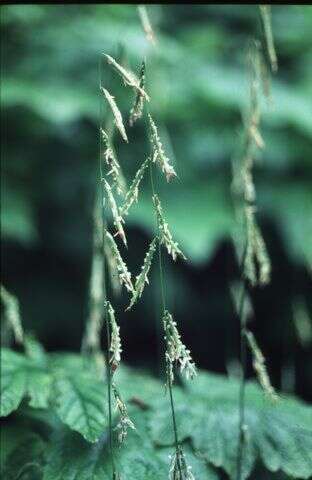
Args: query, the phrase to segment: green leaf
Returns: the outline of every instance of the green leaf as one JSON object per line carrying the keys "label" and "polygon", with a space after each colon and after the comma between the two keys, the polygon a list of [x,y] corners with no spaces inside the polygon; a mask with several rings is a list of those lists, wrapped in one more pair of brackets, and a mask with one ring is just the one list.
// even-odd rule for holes
{"label": "green leaf", "polygon": [[82,371],[78,374],[63,378],[59,378],[56,382],[57,413],[62,421],[72,429],[80,433],[87,440],[91,442],[97,441],[103,432],[108,427],[107,398],[105,384],[96,378]]}
{"label": "green leaf", "polygon": [[[112,467],[109,452],[107,431],[102,435],[98,442],[90,444],[74,433],[62,428],[52,437],[51,448],[44,474],[44,480],[112,480]],[[173,448],[156,448],[151,441],[148,430],[148,418],[149,414],[135,407],[130,407],[129,413],[136,426],[136,430],[129,432],[125,445],[114,449],[114,457],[117,471],[122,479],[149,480],[167,479],[170,463],[169,455],[175,453]],[[205,460],[197,457],[189,446],[185,446],[185,454],[188,464],[192,466],[192,472],[203,480],[219,480],[217,474],[206,464]]]}
{"label": "green leaf", "polygon": [[44,459],[46,450],[46,444],[39,436],[33,433],[30,433],[22,439],[8,457],[3,472],[3,477],[7,480],[42,480]]}
{"label": "green leaf", "polygon": [[[262,460],[267,469],[273,472],[280,470],[296,478],[309,478],[312,474],[312,408],[298,401],[288,398],[282,398],[277,405],[273,405],[266,400],[260,388],[249,382],[246,388],[246,396],[245,419],[246,429],[242,467],[242,478],[247,478],[251,473],[257,460]],[[238,395],[239,387],[237,381],[201,372],[196,380],[182,393],[178,388],[175,393],[176,401],[176,417],[180,441],[190,438],[194,448],[212,464],[225,470],[231,478],[235,478],[238,443]],[[172,429],[168,419],[170,415],[170,406],[161,400],[151,418],[150,423],[153,441],[164,445],[173,445]]]}
{"label": "green leaf", "polygon": [[17,409],[24,396],[28,396],[30,405],[35,408],[47,408],[52,379],[45,366],[33,359],[17,353],[3,347],[1,351],[1,416],[7,416],[13,411]]}

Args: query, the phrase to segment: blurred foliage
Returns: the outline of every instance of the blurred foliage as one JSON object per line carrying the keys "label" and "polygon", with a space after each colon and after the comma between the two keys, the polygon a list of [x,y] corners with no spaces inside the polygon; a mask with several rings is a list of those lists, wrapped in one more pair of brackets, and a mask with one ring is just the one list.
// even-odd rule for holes
{"label": "blurred foliage", "polygon": [[[35,330],[49,348],[79,348],[87,304],[87,289],[92,243],[92,206],[97,177],[98,133],[101,99],[98,92],[98,60],[101,52],[110,53],[137,72],[143,57],[147,57],[147,82],[152,101],[151,107],[166,147],[180,178],[168,188],[160,178],[159,187],[165,212],[176,238],[190,261],[185,265],[167,265],[167,286],[169,299],[182,323],[196,358],[212,369],[224,372],[226,363],[238,353],[229,343],[235,336],[234,316],[226,286],[234,274],[228,275],[227,262],[234,263],[229,245],[234,226],[230,188],[232,159],[236,152],[241,124],[241,114],[248,100],[248,76],[246,70],[246,45],[251,36],[262,34],[256,5],[152,5],[147,8],[157,39],[156,48],[146,41],[135,5],[12,5],[1,7],[1,85],[2,131],[3,145],[1,203],[2,252],[4,261],[3,280],[19,296],[26,325]],[[312,167],[312,6],[277,5],[272,8],[273,29],[280,68],[272,83],[273,107],[263,105],[262,131],[266,146],[255,172],[259,217],[273,262],[273,286],[253,294],[260,340],[266,341],[265,352],[276,356],[275,377],[278,384],[285,356],[299,371],[301,385],[306,382],[311,364],[306,349],[299,358],[291,317],[292,302],[297,294],[306,298],[310,281],[307,265],[312,263]],[[128,260],[132,270],[137,271],[154,228],[148,186],[144,182],[144,193],[128,219],[131,247]],[[136,319],[137,330],[145,328],[145,342],[139,348],[135,330],[122,322],[127,344],[134,353],[136,363],[156,349],[153,317],[157,284],[152,290],[145,293],[143,306],[129,316],[129,323]],[[115,143],[128,183],[148,151],[144,124],[129,129],[130,147],[122,145],[116,135]],[[121,81],[104,70],[104,81],[118,97],[124,115],[129,109]]]}

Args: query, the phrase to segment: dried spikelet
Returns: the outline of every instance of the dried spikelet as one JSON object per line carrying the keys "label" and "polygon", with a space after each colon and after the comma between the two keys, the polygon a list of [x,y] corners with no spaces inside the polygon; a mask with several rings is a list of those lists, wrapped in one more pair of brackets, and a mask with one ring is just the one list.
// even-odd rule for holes
{"label": "dried spikelet", "polygon": [[149,18],[146,7],[144,5],[140,5],[139,7],[138,5],[138,10],[143,29],[146,35],[147,40],[154,45],[156,44],[156,38]]}
{"label": "dried spikelet", "polygon": [[113,114],[115,122],[115,124],[121,135],[123,139],[127,142],[128,142],[128,140],[121,113],[119,109],[118,108],[113,96],[108,92],[105,88],[101,87],[101,91],[102,91],[109,104]]}
{"label": "dried spikelet", "polygon": [[101,128],[100,130],[105,149],[104,150],[104,158],[109,168],[107,175],[112,177],[113,182],[112,183],[112,188],[115,188],[118,194],[120,195],[124,194],[125,190],[125,180],[121,172],[121,168],[118,161],[116,157],[112,146],[110,143],[108,134]]}
{"label": "dried spikelet", "polygon": [[107,181],[104,179],[102,179],[104,184],[108,199],[111,209],[114,224],[117,230],[116,234],[113,236],[119,235],[122,239],[125,245],[127,247],[127,243],[126,238],[122,224],[124,221],[122,217],[119,212],[119,210],[112,193],[111,188]]}
{"label": "dried spikelet", "polygon": [[136,278],[136,280],[129,307],[125,310],[130,310],[132,307],[142,295],[145,285],[145,283],[149,284],[148,275],[152,262],[153,258],[157,245],[158,237],[155,237],[150,244],[147,252],[144,259],[143,265],[142,265],[140,274]]}
{"label": "dried spikelet", "polygon": [[148,114],[149,122],[150,122],[151,134],[150,138],[153,150],[153,162],[158,162],[159,165],[163,173],[165,174],[168,183],[172,177],[176,177],[177,175],[173,167],[169,162],[169,158],[165,155],[163,147],[159,137],[157,128],[150,114]]}
{"label": "dried spikelet", "polygon": [[195,480],[195,478],[191,471],[191,467],[187,465],[183,451],[181,446],[179,444],[178,448],[172,456],[169,456],[170,460],[169,480]]}
{"label": "dried spikelet", "polygon": [[8,292],[2,284],[1,286],[1,299],[3,303],[5,310],[5,318],[8,323],[12,329],[14,334],[15,341],[20,344],[23,344],[24,338],[24,334],[21,322],[18,299]]}
{"label": "dried spikelet", "polygon": [[[263,238],[255,218],[255,207],[247,205],[245,207],[247,238],[247,245],[244,266],[244,274],[253,286],[258,285],[265,285],[269,283],[271,271],[271,264]],[[259,278],[257,278],[255,260],[258,262],[259,268]]]}
{"label": "dried spikelet", "polygon": [[265,392],[272,401],[278,401],[278,396],[275,391],[270,381],[267,371],[265,363],[265,359],[260,349],[252,332],[246,329],[245,333],[253,358],[253,366],[256,372],[258,380],[262,387]]}
{"label": "dried spikelet", "polygon": [[169,229],[168,224],[165,220],[163,213],[161,204],[158,196],[156,194],[152,197],[156,213],[158,225],[160,236],[160,243],[165,245],[169,255],[171,255],[174,261],[176,260],[177,256],[179,256],[185,260],[186,258],[182,251],[179,248],[177,242],[174,242],[172,235]]}
{"label": "dried spikelet", "polygon": [[145,100],[149,101],[150,99],[149,97],[143,88],[141,88],[139,79],[131,72],[127,70],[118,63],[114,58],[107,54],[104,54],[108,62],[108,64],[112,65],[119,74],[123,79],[126,85],[128,85],[136,90],[141,93],[141,94],[145,99]]}
{"label": "dried spikelet", "polygon": [[[137,120],[142,117],[144,104],[144,97],[140,91],[137,91],[135,99],[134,105],[130,111],[129,123],[131,127],[132,127]],[[143,60],[142,62],[140,74],[140,78],[139,82],[140,88],[144,90],[145,82],[145,61]]]}
{"label": "dried spikelet", "polygon": [[112,383],[112,389],[114,394],[116,406],[116,410],[118,410],[120,417],[119,421],[114,430],[118,432],[118,442],[120,446],[123,443],[127,435],[129,427],[130,428],[135,430],[135,426],[129,417],[126,406],[121,397],[114,383]]}
{"label": "dried spikelet", "polygon": [[259,5],[260,12],[263,26],[266,43],[267,52],[269,58],[272,71],[275,72],[278,70],[278,65],[274,42],[272,30],[271,19],[271,5]]}
{"label": "dried spikelet", "polygon": [[105,305],[108,314],[108,318],[110,326],[110,345],[109,350],[111,354],[110,357],[109,362],[111,366],[113,373],[117,369],[120,363],[121,359],[121,355],[122,349],[121,347],[120,328],[117,324],[115,317],[115,313],[113,308],[110,302],[106,300]]}
{"label": "dried spikelet", "polygon": [[169,380],[171,384],[174,380],[173,370],[172,366],[179,361],[181,373],[185,375],[186,379],[193,379],[194,376],[196,376],[196,368],[195,364],[192,359],[190,352],[183,343],[180,335],[178,331],[176,323],[173,319],[172,315],[167,311],[165,311],[163,317],[163,323],[165,335],[166,347],[166,359],[170,366],[169,368],[170,376]]}
{"label": "dried spikelet", "polygon": [[148,166],[149,162],[149,158],[147,158],[142,164],[136,173],[134,178],[127,193],[123,204],[121,208],[120,209],[120,215],[122,216],[127,215],[130,208],[133,203],[138,201],[139,186],[141,181],[143,178],[145,170]]}
{"label": "dried spikelet", "polygon": [[110,233],[106,230],[106,240],[105,244],[108,244],[112,257],[115,263],[118,274],[120,285],[124,285],[128,292],[133,292],[133,287],[131,279],[131,274],[128,270],[127,266],[123,260],[119,251],[116,243],[114,239]]}

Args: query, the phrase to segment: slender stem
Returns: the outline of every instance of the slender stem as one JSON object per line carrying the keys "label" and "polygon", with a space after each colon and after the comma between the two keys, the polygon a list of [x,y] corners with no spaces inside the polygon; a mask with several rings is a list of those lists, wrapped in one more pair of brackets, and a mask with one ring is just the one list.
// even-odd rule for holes
{"label": "slender stem", "polygon": [[[180,462],[178,432],[175,411],[173,395],[172,382],[169,372],[168,362],[166,359],[166,371],[167,381],[169,393],[172,418],[174,435],[175,446],[176,450],[176,456],[178,464],[179,473],[182,479],[182,474]],[[163,315],[165,314],[166,308],[166,300],[165,291],[164,274],[163,263],[161,246],[158,240],[158,254],[159,270],[159,274],[161,290],[161,294]],[[153,170],[152,159],[150,159],[149,164],[150,176],[152,192],[153,196],[156,194],[153,176]],[[156,214],[157,228],[159,232],[159,222]]]}
{"label": "slender stem", "polygon": [[242,280],[242,287],[238,305],[238,316],[240,323],[240,357],[241,375],[239,393],[239,427],[238,448],[237,457],[236,480],[241,480],[244,440],[245,409],[245,391],[246,375],[247,353],[246,339],[245,335],[246,329],[246,320],[244,316],[244,309],[247,290],[245,281],[242,274],[247,248],[247,242],[246,244],[242,258],[242,262],[240,269]]}
{"label": "slender stem", "polygon": [[[113,445],[112,424],[112,403],[111,399],[112,381],[112,374],[110,366],[109,350],[110,348],[110,331],[109,318],[107,310],[107,296],[106,273],[105,243],[106,239],[106,227],[107,229],[105,210],[106,206],[105,201],[104,189],[102,180],[103,176],[102,167],[102,137],[99,130],[99,162],[100,184],[101,193],[102,213],[102,236],[103,258],[103,299],[105,307],[104,310],[104,315],[106,327],[107,346],[106,347],[106,366],[107,384],[108,406],[109,440],[109,446],[112,469],[112,479],[116,478],[116,470],[115,466]],[[99,63],[99,91],[101,91],[102,83],[102,75],[101,66],[102,56],[100,56]],[[100,129],[102,125],[102,101],[100,104]]]}

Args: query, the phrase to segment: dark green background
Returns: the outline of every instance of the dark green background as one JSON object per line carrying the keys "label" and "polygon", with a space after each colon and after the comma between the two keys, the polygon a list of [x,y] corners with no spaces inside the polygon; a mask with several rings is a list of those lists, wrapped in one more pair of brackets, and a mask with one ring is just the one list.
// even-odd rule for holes
{"label": "dark green background", "polygon": [[[2,158],[1,177],[2,282],[20,299],[24,325],[38,336],[48,350],[79,349],[87,308],[92,241],[92,206],[97,179],[99,110],[101,100],[98,91],[98,61],[101,51],[120,58],[134,70],[138,70],[143,56],[147,57],[147,78],[152,110],[167,150],[180,177],[168,187],[160,176],[158,183],[167,217],[178,241],[189,259],[188,263],[166,263],[168,302],[198,365],[214,371],[225,372],[238,355],[238,325],[229,291],[230,283],[238,278],[231,238],[234,225],[230,191],[232,158],[236,151],[241,123],[241,112],[249,99],[245,57],[247,40],[261,34],[257,6],[158,5],[147,7],[158,40],[156,49],[146,41],[135,5],[17,5],[1,7],[2,52],[1,59]],[[273,6],[273,28],[280,67],[272,86],[274,109],[263,105],[263,132],[266,148],[255,169],[259,219],[273,264],[272,285],[252,292],[255,316],[250,325],[265,353],[274,385],[311,399],[311,372],[311,319],[312,206],[312,6]],[[140,305],[129,314],[122,313],[127,298],[116,299],[124,342],[124,357],[128,362],[157,369],[159,292],[157,270],[151,274],[153,280]],[[133,273],[138,272],[154,229],[149,186],[146,180],[139,204],[130,213],[127,226],[129,250],[125,255]],[[122,145],[117,135],[115,145],[128,182],[149,151],[143,123],[129,131],[130,146]],[[103,80],[116,97],[125,117],[132,102],[132,94],[106,67]],[[306,328],[303,337],[299,337],[294,321],[295,317]]]}

